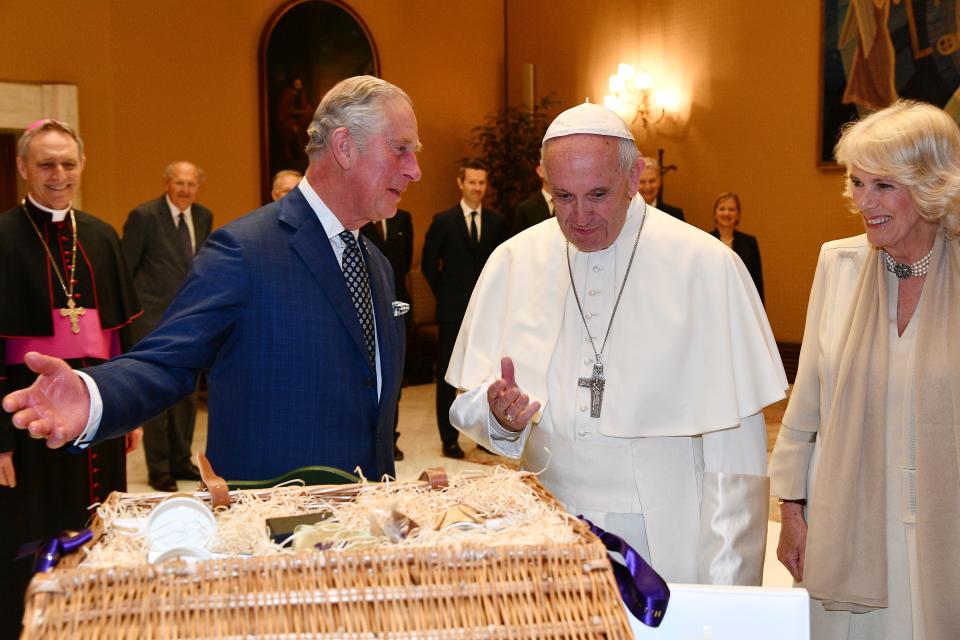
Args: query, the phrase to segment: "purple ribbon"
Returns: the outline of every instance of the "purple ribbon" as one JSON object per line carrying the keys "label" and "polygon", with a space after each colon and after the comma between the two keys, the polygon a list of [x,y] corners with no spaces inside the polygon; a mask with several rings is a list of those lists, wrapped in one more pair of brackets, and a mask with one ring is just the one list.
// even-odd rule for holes
{"label": "purple ribbon", "polygon": [[35,553],[34,573],[43,573],[48,572],[56,566],[62,556],[71,554],[93,538],[93,533],[88,527],[79,531],[68,531],[46,541],[36,541],[22,545],[16,559],[23,558]]}
{"label": "purple ribbon", "polygon": [[623,602],[632,614],[645,625],[657,628],[661,623],[666,611],[670,596],[670,591],[665,581],[634,549],[621,538],[598,527],[582,516],[578,516],[604,544],[608,551],[617,552],[624,558],[626,566],[610,558],[614,574]]}

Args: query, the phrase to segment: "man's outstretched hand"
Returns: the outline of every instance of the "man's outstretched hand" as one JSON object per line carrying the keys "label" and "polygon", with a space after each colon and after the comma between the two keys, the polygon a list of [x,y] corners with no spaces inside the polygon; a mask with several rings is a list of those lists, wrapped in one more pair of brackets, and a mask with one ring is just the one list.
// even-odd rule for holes
{"label": "man's outstretched hand", "polygon": [[76,439],[82,432],[88,420],[90,408],[90,400],[86,385],[64,360],[43,355],[36,352],[28,352],[25,357],[26,366],[39,375],[30,387],[13,392],[4,397],[2,403],[4,410],[13,414],[12,420],[15,427],[27,430],[32,438],[46,439],[48,448],[57,448]]}
{"label": "man's outstretched hand", "polygon": [[529,396],[522,391],[516,383],[514,365],[510,357],[504,357],[501,361],[501,377],[492,383],[488,389],[487,396],[490,409],[497,421],[506,429],[512,431],[522,431],[530,420],[539,410],[541,406],[539,401],[530,402]]}

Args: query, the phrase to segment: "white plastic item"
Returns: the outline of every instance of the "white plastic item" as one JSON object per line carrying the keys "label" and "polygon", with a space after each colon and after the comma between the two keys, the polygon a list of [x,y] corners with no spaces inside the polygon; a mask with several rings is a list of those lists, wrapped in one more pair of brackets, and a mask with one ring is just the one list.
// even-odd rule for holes
{"label": "white plastic item", "polygon": [[210,508],[198,499],[185,495],[173,495],[154,507],[147,521],[146,534],[150,542],[149,562],[159,562],[172,557],[190,557],[199,559],[210,557],[207,548],[216,531],[216,520]]}

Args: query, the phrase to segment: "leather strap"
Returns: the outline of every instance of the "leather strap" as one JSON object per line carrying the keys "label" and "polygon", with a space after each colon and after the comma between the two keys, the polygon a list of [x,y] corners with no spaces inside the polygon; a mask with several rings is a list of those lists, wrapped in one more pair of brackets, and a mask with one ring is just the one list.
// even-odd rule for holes
{"label": "leather strap", "polygon": [[418,479],[425,482],[429,483],[430,489],[435,490],[445,488],[449,486],[447,474],[443,468],[428,468],[423,470]]}
{"label": "leather strap", "polygon": [[220,506],[229,507],[230,502],[229,491],[226,481],[220,476],[215,473],[211,465],[203,452],[197,452],[197,460],[201,478],[201,484],[209,491],[211,500],[211,506],[215,509]]}

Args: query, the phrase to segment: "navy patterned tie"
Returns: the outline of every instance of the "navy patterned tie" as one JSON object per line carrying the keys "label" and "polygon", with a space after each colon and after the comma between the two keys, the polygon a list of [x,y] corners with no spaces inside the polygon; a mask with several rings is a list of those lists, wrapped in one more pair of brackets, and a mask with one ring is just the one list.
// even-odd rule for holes
{"label": "navy patterned tie", "polygon": [[352,232],[346,230],[338,234],[344,244],[344,250],[342,260],[342,269],[346,284],[357,312],[371,365],[375,365],[375,350],[376,346],[370,286],[367,273],[357,241]]}

